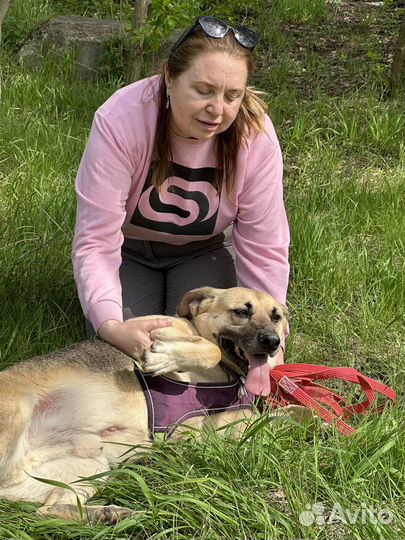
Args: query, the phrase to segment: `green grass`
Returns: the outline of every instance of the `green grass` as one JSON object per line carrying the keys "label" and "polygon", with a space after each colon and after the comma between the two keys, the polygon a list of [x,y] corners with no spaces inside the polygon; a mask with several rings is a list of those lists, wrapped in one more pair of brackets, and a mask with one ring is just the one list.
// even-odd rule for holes
{"label": "green grass", "polygon": [[43,352],[45,348],[53,349],[83,336],[70,263],[70,253],[75,212],[74,179],[94,111],[111,92],[112,88],[91,87],[77,81],[65,74],[61,85],[61,72],[49,62],[40,73],[32,75],[15,65],[8,65],[2,73],[5,79],[2,108],[3,112],[1,131],[3,143],[0,150],[1,182],[2,245],[0,249],[2,276],[0,286],[1,296],[9,307],[2,310],[1,338],[3,345],[0,354],[1,363],[8,364],[26,356]]}
{"label": "green grass", "polygon": [[[340,538],[373,539],[405,538],[403,390],[405,381],[405,266],[404,262],[405,198],[404,103],[385,101],[384,65],[375,35],[376,19],[363,18],[354,29],[352,46],[362,46],[358,56],[351,59],[337,45],[337,57],[316,49],[315,44],[323,43],[325,24],[332,42],[343,27],[325,2],[273,2],[272,22],[263,34],[256,84],[268,92],[269,107],[284,151],[286,204],[292,233],[290,290],[291,334],[286,347],[289,361],[352,366],[387,383],[398,391],[398,404],[382,413],[355,420],[357,431],[349,440],[316,424],[310,429],[290,422],[254,424],[243,442],[211,435],[202,444],[193,438],[175,445],[161,444],[139,464],[123,466],[101,484],[95,500],[128,506],[138,511],[137,516],[111,528],[35,518],[34,505],[0,502],[0,538],[49,539],[97,538],[250,539]],[[83,320],[74,285],[70,257],[75,212],[74,179],[95,109],[122,83],[112,80],[91,84],[78,81],[68,59],[60,67],[47,60],[39,71],[29,72],[16,63],[12,46],[33,24],[55,12],[56,3],[14,1],[5,24],[6,52],[2,53],[3,81],[2,114],[0,129],[0,267],[0,364],[4,367],[22,359],[54,350],[84,338]],[[350,513],[363,508],[389,509],[394,521],[385,524],[359,518],[355,524],[327,521],[337,504]],[[316,503],[324,504],[324,525],[302,526],[299,515]],[[394,27],[389,10],[384,12],[388,22],[384,28]],[[290,39],[291,24],[300,42]],[[299,47],[312,51],[304,58]]]}

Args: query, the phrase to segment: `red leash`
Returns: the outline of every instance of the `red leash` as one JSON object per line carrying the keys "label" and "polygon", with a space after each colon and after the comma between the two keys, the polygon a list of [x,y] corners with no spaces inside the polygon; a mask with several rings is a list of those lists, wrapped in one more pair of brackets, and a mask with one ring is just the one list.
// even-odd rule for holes
{"label": "red leash", "polygon": [[[339,432],[344,435],[351,435],[355,430],[345,422],[341,418],[352,416],[356,413],[364,413],[373,403],[375,399],[375,392],[383,395],[394,402],[396,401],[396,394],[392,389],[377,381],[363,375],[353,368],[341,367],[336,368],[309,364],[286,364],[274,367],[270,372],[271,392],[266,401],[273,408],[281,407],[291,404],[302,405],[311,409],[320,417],[328,423],[334,423]],[[366,397],[359,403],[348,405],[345,399],[324,386],[311,381],[316,380],[328,380],[337,379],[355,383],[360,385]],[[384,408],[380,406],[379,411]]]}

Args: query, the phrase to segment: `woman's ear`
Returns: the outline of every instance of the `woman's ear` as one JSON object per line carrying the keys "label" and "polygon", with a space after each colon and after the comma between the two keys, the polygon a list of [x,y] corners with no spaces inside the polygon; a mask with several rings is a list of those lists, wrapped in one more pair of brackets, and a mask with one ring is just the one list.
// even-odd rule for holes
{"label": "woman's ear", "polygon": [[164,70],[164,73],[166,88],[169,89],[173,86],[172,85],[173,81],[171,76],[168,70],[167,65]]}

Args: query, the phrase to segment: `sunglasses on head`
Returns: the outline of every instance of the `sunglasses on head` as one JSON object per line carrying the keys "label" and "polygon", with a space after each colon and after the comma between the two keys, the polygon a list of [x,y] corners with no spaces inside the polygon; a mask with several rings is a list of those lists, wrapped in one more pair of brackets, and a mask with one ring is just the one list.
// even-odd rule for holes
{"label": "sunglasses on head", "polygon": [[236,40],[241,46],[250,50],[254,49],[258,43],[259,39],[257,34],[252,30],[244,26],[233,27],[229,25],[223,20],[212,17],[207,17],[203,16],[197,18],[193,25],[184,33],[173,47],[170,54],[172,54],[187,40],[198,26],[200,26],[204,33],[210,38],[221,39],[225,37],[229,30],[233,30],[232,31]]}

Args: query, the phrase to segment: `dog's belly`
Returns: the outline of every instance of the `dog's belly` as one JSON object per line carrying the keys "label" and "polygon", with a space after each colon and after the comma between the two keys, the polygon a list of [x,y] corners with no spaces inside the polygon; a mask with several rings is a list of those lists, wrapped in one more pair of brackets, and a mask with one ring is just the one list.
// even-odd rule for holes
{"label": "dog's belly", "polygon": [[147,424],[147,411],[141,388],[135,376],[125,389],[119,388],[112,377],[92,374],[87,377],[70,380],[56,386],[39,401],[34,409],[27,435],[27,449],[35,453],[42,449],[54,449],[58,455],[60,447],[70,448],[72,453],[81,457],[96,457],[102,452],[110,458],[120,452],[104,448],[103,443],[112,439],[133,444],[148,441]]}
{"label": "dog's belly", "polygon": [[32,477],[38,477],[68,483],[83,477],[106,471],[116,464],[128,450],[128,446],[150,444],[147,426],[147,410],[142,391],[136,378],[125,372],[125,384],[121,384],[120,375],[100,374],[83,370],[78,371],[64,370],[63,375],[58,374],[57,381],[54,375],[42,381],[42,386],[38,391],[36,402],[25,429],[19,437],[15,449],[3,457],[10,461],[0,468],[12,470],[12,474],[4,476],[0,473],[0,497],[5,497],[11,500],[28,500],[42,503],[54,486],[39,482]]}

